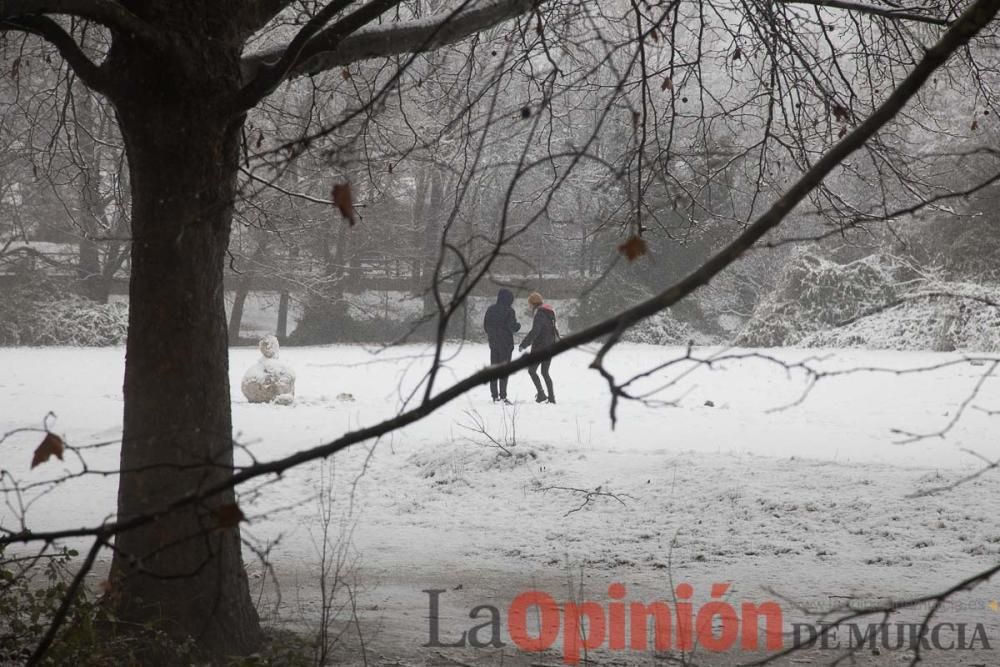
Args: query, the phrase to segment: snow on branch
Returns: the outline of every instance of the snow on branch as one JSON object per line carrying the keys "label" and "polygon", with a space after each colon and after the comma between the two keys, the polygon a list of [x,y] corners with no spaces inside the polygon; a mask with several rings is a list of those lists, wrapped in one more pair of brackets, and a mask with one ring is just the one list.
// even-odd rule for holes
{"label": "snow on branch", "polygon": [[[318,34],[303,47],[295,66],[288,71],[287,78],[316,74],[340,66],[365,59],[429,51],[461,40],[476,33],[526,13],[539,4],[539,0],[481,0],[468,3],[460,10],[423,19],[362,28],[344,38],[342,25],[336,24]],[[244,59],[243,66],[248,79],[256,77],[261,69],[278,62],[284,57],[285,49],[274,49],[251,55]]]}
{"label": "snow on branch", "polygon": [[784,4],[800,4],[848,10],[848,11],[868,14],[890,19],[912,21],[944,26],[950,25],[952,20],[937,17],[921,12],[919,8],[913,9],[894,7],[887,7],[860,2],[852,2],[845,0],[778,0]]}

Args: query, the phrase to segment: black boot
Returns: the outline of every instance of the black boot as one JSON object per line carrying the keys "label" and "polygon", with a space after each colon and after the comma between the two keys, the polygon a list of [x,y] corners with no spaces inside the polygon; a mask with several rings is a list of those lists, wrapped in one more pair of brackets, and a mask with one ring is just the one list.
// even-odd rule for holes
{"label": "black boot", "polygon": [[535,399],[537,403],[541,403],[545,402],[549,400],[545,393],[541,392],[540,392],[536,395],[536,399]]}

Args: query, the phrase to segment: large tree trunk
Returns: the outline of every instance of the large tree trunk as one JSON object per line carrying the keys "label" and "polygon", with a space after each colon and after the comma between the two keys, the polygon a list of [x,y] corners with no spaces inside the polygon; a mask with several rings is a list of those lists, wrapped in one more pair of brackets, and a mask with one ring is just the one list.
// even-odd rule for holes
{"label": "large tree trunk", "polygon": [[[124,389],[125,404],[118,511],[120,521],[156,511],[172,501],[227,479],[232,473],[233,451],[223,273],[236,187],[238,137],[243,118],[227,120],[218,96],[230,92],[240,79],[232,70],[239,52],[222,52],[203,72],[208,81],[190,81],[162,68],[157,57],[113,48],[109,58],[129,88],[114,97],[129,160],[132,192],[132,240],[129,323]],[[118,616],[128,624],[154,622],[175,636],[193,635],[206,656],[245,653],[259,645],[260,631],[243,566],[234,494],[231,490],[190,508],[117,536],[112,573]]]}

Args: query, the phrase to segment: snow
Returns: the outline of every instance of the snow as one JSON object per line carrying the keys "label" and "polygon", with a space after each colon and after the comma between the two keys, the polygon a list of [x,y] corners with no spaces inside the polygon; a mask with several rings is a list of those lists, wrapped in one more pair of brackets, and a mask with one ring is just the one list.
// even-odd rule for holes
{"label": "snow", "polygon": [[[427,649],[427,588],[445,589],[441,602],[443,640],[471,626],[467,612],[477,604],[505,605],[521,591],[536,587],[563,601],[583,594],[602,601],[609,582],[625,583],[630,601],[670,597],[671,583],[689,582],[702,602],[715,582],[732,582],[732,600],[790,599],[809,610],[824,611],[852,596],[869,603],[933,592],[995,564],[1000,554],[1000,496],[994,471],[945,492],[911,498],[912,494],[949,485],[1000,456],[1000,379],[985,377],[992,363],[954,353],[694,348],[691,354],[712,364],[686,361],[687,349],[625,343],[608,355],[608,368],[620,379],[664,363],[664,370],[632,387],[634,394],[649,393],[647,404],[624,402],[611,429],[607,385],[589,366],[595,349],[567,353],[552,363],[559,405],[536,405],[526,372],[511,378],[512,409],[494,405],[485,386],[392,436],[345,451],[328,464],[312,463],[241,489],[248,541],[267,546],[282,587],[281,601],[252,554],[246,554],[254,586],[263,584],[266,620],[305,627],[315,615],[320,483],[332,473],[336,534],[349,534],[363,626],[383,655],[444,656],[479,663],[474,649]],[[241,374],[259,355],[255,348],[232,349],[233,416],[241,463],[278,458],[393,415],[422,379],[429,353],[422,345],[376,350],[353,345],[282,349],[282,359],[297,370],[295,405],[249,404],[238,391]],[[58,415],[51,427],[72,446],[113,443],[80,452],[95,471],[117,468],[123,349],[0,349],[0,432],[41,425],[48,410]],[[104,520],[114,513],[115,478],[88,476],[64,483],[47,495],[26,491],[28,525],[35,530],[81,526]],[[0,444],[0,466],[26,484],[81,469],[74,455],[27,470],[42,433],[18,432]],[[990,583],[943,608],[941,621],[985,622],[990,638],[1000,639],[1000,616],[986,607],[1000,592]],[[449,345],[441,383],[463,377],[489,361],[484,345]],[[0,508],[0,525],[18,527],[17,506],[9,496]],[[479,424],[515,455],[507,456],[482,433]],[[814,382],[798,363],[827,374]],[[785,624],[802,615],[785,604]],[[601,490],[585,507],[582,492]],[[938,434],[907,443],[908,434]],[[555,653],[537,662],[559,663]],[[946,664],[964,664],[950,653]]]}

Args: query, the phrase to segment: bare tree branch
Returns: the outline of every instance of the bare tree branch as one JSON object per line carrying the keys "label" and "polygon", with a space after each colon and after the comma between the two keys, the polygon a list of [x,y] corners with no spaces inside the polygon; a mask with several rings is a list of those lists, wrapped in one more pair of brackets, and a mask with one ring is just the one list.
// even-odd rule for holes
{"label": "bare tree branch", "polygon": [[152,43],[159,43],[162,39],[162,33],[153,26],[126,9],[122,3],[111,0],[1,0],[0,5],[0,19],[23,19],[48,15],[67,15],[94,21],[107,27],[118,34],[148,41]]}
{"label": "bare tree branch", "polygon": [[[303,47],[294,67],[286,73],[286,79],[315,74],[364,59],[427,51],[459,41],[475,33],[526,13],[541,3],[537,0],[501,0],[497,2],[479,2],[472,6],[454,13],[444,14],[432,21],[415,21],[394,23],[358,31],[345,38],[347,25],[335,24],[317,35]],[[246,79],[256,78],[261,69],[283,58],[286,49],[275,49],[245,57],[242,63]]]}
{"label": "bare tree branch", "polygon": [[918,10],[894,7],[887,7],[843,0],[777,0],[782,4],[790,5],[799,4],[842,9],[854,12],[879,16],[890,19],[920,22],[935,25],[947,26],[951,24],[950,20],[921,13]]}
{"label": "bare tree branch", "polygon": [[[255,78],[239,92],[235,104],[238,111],[244,111],[254,106],[264,97],[271,93],[286,77],[300,59],[310,40],[314,38],[332,18],[354,2],[354,0],[333,0],[305,24],[287,46],[278,61],[260,68]],[[374,19],[392,7],[398,4],[400,0],[377,0],[366,5],[324,32],[324,40],[331,43],[338,43],[346,36]]]}
{"label": "bare tree branch", "polygon": [[263,28],[283,10],[287,7],[292,4],[292,0],[250,0],[241,15],[241,20],[245,27],[247,37]]}
{"label": "bare tree branch", "polygon": [[45,16],[21,16],[23,17],[0,20],[0,32],[7,30],[14,30],[38,35],[53,45],[77,75],[89,88],[101,94],[107,94],[110,81],[107,73],[90,60],[71,36],[54,20]]}
{"label": "bare tree branch", "polygon": [[345,434],[336,440],[271,461],[250,466],[219,482],[170,501],[159,510],[94,527],[42,532],[22,532],[0,538],[0,544],[48,541],[92,535],[113,535],[142,526],[204,501],[252,479],[281,473],[302,464],[330,456],[354,444],[381,437],[420,420],[474,388],[565,352],[626,328],[669,307],[708,282],[737,259],[770,230],[777,226],[841,161],[859,148],[898,113],[919,90],[934,71],[993,19],[1000,8],[1000,0],[977,0],[924,56],[916,67],[869,117],[834,146],[786,191],[784,195],[732,242],[679,282],[655,296],[633,307],[574,334],[563,337],[547,348],[524,355],[508,363],[488,367],[471,375],[395,417]]}

